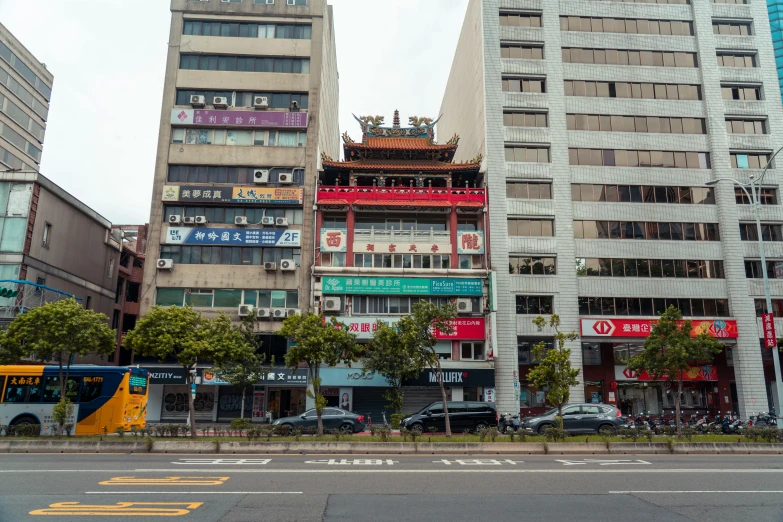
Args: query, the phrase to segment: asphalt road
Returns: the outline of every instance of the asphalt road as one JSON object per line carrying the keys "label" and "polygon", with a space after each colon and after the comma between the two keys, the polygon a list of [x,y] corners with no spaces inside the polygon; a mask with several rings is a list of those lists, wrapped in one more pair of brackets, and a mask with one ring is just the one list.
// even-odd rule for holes
{"label": "asphalt road", "polygon": [[520,456],[516,457],[303,455],[299,456],[242,456],[85,454],[0,454],[0,522],[22,522],[54,517],[64,522],[89,520],[94,517],[123,520],[130,516],[135,522],[154,521],[166,518],[203,522],[322,521],[370,520],[374,522],[397,521],[474,521],[478,519],[618,521],[783,521],[783,459],[779,456]]}

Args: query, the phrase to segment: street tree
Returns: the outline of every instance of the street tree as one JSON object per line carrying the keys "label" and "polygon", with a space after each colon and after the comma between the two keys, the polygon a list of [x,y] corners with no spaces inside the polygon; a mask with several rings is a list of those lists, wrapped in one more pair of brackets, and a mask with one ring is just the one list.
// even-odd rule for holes
{"label": "street tree", "polygon": [[[173,359],[186,370],[186,382],[189,386],[194,382],[196,363],[211,363],[217,366],[248,360],[255,355],[253,348],[239,329],[233,327],[229,318],[222,313],[214,319],[208,319],[189,307],[165,307],[155,306],[138,322],[135,328],[128,333],[125,339],[125,347],[145,356],[156,357],[162,362],[167,359]],[[188,392],[189,416],[191,437],[196,437],[196,430],[193,395]]]}
{"label": "street tree", "polygon": [[382,395],[389,405],[389,409],[398,414],[402,412],[403,402],[402,381],[418,376],[427,365],[427,360],[423,355],[421,351],[403,343],[401,333],[395,326],[393,327],[382,321],[378,321],[373,338],[364,353],[362,362],[365,373],[376,373],[386,378],[390,386]]}
{"label": "street tree", "polygon": [[308,368],[308,377],[312,384],[312,390],[307,390],[307,395],[314,400],[317,414],[317,434],[323,435],[322,413],[326,406],[326,399],[321,393],[321,384],[320,369],[323,365],[331,367],[343,362],[349,366],[359,358],[360,348],[345,324],[339,322],[333,317],[328,321],[321,315],[307,312],[303,315],[292,315],[287,317],[279,334],[289,339],[291,344],[285,357],[286,366],[294,370],[301,364],[306,364]]}
{"label": "street tree", "polygon": [[440,388],[444,410],[446,436],[451,437],[451,429],[448,411],[447,399],[439,355],[435,349],[437,338],[435,334],[436,330],[445,335],[450,335],[453,331],[452,323],[457,318],[457,310],[453,303],[437,306],[430,302],[422,300],[414,304],[412,313],[402,317],[396,325],[399,335],[401,348],[407,353],[413,354],[414,361],[422,360],[434,373]]}
{"label": "street tree", "polygon": [[649,335],[645,341],[642,352],[628,360],[627,365],[630,370],[638,372],[646,372],[653,381],[663,380],[678,384],[675,399],[675,417],[678,437],[682,437],[681,414],[681,399],[683,380],[688,373],[695,370],[691,367],[691,363],[710,362],[721,350],[721,344],[702,331],[695,338],[691,335],[693,327],[691,321],[682,319],[682,311],[670,305],[660,316],[659,320],[652,327]]}
{"label": "street tree", "polygon": [[83,308],[73,297],[54,302],[50,302],[17,315],[9,325],[3,337],[3,352],[8,363],[21,357],[29,357],[43,362],[55,360],[59,367],[60,402],[67,399],[67,386],[71,365],[75,357],[96,354],[102,357],[115,351],[116,332],[108,326],[108,319],[107,315]]}
{"label": "street tree", "polygon": [[557,314],[552,314],[548,320],[540,315],[532,321],[540,333],[546,326],[554,330],[554,346],[549,349],[544,341],[537,343],[533,348],[533,357],[539,363],[528,371],[527,379],[534,383],[538,389],[546,389],[547,401],[558,409],[558,415],[562,422],[562,409],[570,401],[570,388],[580,384],[578,378],[580,370],[572,367],[570,358],[571,350],[564,345],[579,338],[575,332],[564,333],[559,331],[560,319]]}

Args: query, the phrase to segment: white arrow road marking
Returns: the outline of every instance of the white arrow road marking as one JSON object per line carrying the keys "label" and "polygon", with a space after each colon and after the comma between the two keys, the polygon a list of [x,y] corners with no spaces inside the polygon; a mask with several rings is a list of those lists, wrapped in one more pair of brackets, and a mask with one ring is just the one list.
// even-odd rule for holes
{"label": "white arrow road marking", "polygon": [[637,465],[639,464],[648,465],[652,463],[640,460],[626,460],[622,459],[614,460],[592,459],[585,459],[576,461],[570,460],[561,460],[557,459],[556,461],[562,463],[566,466],[574,465],[597,464],[604,466],[607,465]]}
{"label": "white arrow road marking", "polygon": [[265,465],[272,461],[269,459],[197,459],[179,459],[184,462],[172,462],[172,464],[185,465]]}
{"label": "white arrow road marking", "polygon": [[448,465],[456,464],[468,466],[477,465],[483,465],[500,466],[504,463],[512,465],[523,462],[525,461],[514,461],[510,459],[506,459],[502,461],[495,459],[456,459],[452,461],[445,459],[432,461],[436,463]]}
{"label": "white arrow road marking", "polygon": [[316,464],[339,465],[360,465],[381,466],[385,464],[390,466],[400,462],[389,459],[324,459],[319,460],[311,460],[303,462],[306,464]]}

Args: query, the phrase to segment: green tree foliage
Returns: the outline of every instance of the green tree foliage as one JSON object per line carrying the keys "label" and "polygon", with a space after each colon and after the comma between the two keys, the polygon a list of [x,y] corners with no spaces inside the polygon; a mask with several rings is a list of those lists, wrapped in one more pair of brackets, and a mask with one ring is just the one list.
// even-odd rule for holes
{"label": "green tree foliage", "polygon": [[457,316],[456,307],[452,304],[438,306],[423,300],[414,304],[412,313],[402,317],[396,325],[399,336],[401,349],[406,353],[411,354],[415,361],[424,361],[435,373],[441,392],[444,408],[446,436],[451,437],[451,429],[448,411],[447,399],[440,360],[439,356],[435,350],[436,339],[434,332],[434,328],[446,335],[450,335],[453,331],[452,322]]}
{"label": "green tree foliage", "polygon": [[[214,319],[207,319],[189,307],[162,307],[156,306],[146,314],[128,334],[125,339],[125,346],[144,356],[157,357],[161,362],[167,359],[173,359],[187,370],[194,368],[197,363],[211,363],[217,366],[248,360],[254,356],[254,349],[239,329],[233,327],[229,318],[223,314]],[[191,438],[196,436],[193,397],[188,393]],[[193,376],[186,371],[186,383],[191,385]]]}
{"label": "green tree foliage", "polygon": [[557,314],[552,314],[548,321],[542,316],[536,317],[533,321],[540,333],[547,326],[555,331],[553,349],[548,349],[543,341],[535,345],[533,349],[534,359],[540,362],[528,371],[527,378],[540,389],[546,389],[547,401],[558,409],[558,415],[562,420],[562,408],[570,401],[570,388],[580,384],[578,378],[580,370],[576,368],[572,368],[570,358],[571,350],[565,347],[566,342],[574,341],[579,337],[575,332],[565,333],[559,331],[560,319]]}
{"label": "green tree foliage", "polygon": [[427,365],[427,361],[421,351],[403,343],[401,333],[396,327],[392,327],[382,321],[378,321],[373,339],[369,344],[364,354],[362,363],[365,373],[376,373],[386,378],[391,387],[383,395],[389,404],[389,409],[396,413],[401,413],[403,402],[402,382],[407,379],[417,377]]}
{"label": "green tree foliage", "polygon": [[688,320],[683,321],[681,311],[672,305],[661,315],[657,323],[652,326],[650,334],[645,341],[643,351],[639,354],[630,358],[627,364],[629,369],[640,372],[645,371],[655,380],[665,380],[677,384],[677,393],[675,399],[675,414],[678,437],[682,437],[682,428],[680,420],[682,385],[685,375],[691,368],[691,364],[711,361],[721,350],[721,344],[703,332],[695,337],[691,337],[692,323]]}
{"label": "green tree foliage", "polygon": [[322,413],[326,405],[326,399],[321,393],[320,369],[322,365],[332,367],[339,363],[350,364],[357,361],[361,352],[354,335],[349,333],[346,325],[338,322],[333,316],[328,322],[323,315],[308,313],[302,315],[292,315],[286,318],[279,334],[290,339],[291,344],[285,357],[286,366],[294,370],[301,364],[306,364],[313,389],[307,392],[308,396],[314,399],[317,413],[317,422],[318,436],[323,435]]}
{"label": "green tree foliage", "polygon": [[53,408],[53,412],[52,414],[53,418],[58,425],[58,433],[62,432],[63,428],[69,419],[73,417],[74,410],[74,406],[70,399],[61,396],[60,400]]}
{"label": "green tree foliage", "polygon": [[20,355],[42,361],[56,360],[59,367],[60,398],[66,397],[66,385],[69,376],[71,363],[76,356],[85,356],[90,354],[106,355],[115,352],[116,332],[108,327],[108,316],[83,307],[73,298],[45,304],[17,315],[7,328],[3,340],[3,352],[9,357],[18,359]]}

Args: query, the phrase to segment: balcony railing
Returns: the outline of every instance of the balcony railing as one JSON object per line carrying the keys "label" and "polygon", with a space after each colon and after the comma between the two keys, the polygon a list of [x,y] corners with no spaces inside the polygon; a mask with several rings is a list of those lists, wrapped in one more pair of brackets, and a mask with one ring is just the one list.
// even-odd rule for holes
{"label": "balcony railing", "polygon": [[391,243],[395,242],[406,243],[445,244],[450,244],[450,232],[446,231],[422,230],[378,230],[374,229],[354,229],[354,242],[372,242]]}
{"label": "balcony railing", "polygon": [[318,191],[318,200],[345,200],[350,203],[362,199],[375,200],[414,201],[481,202],[485,202],[485,188],[446,188],[392,187],[339,186],[319,186]]}

